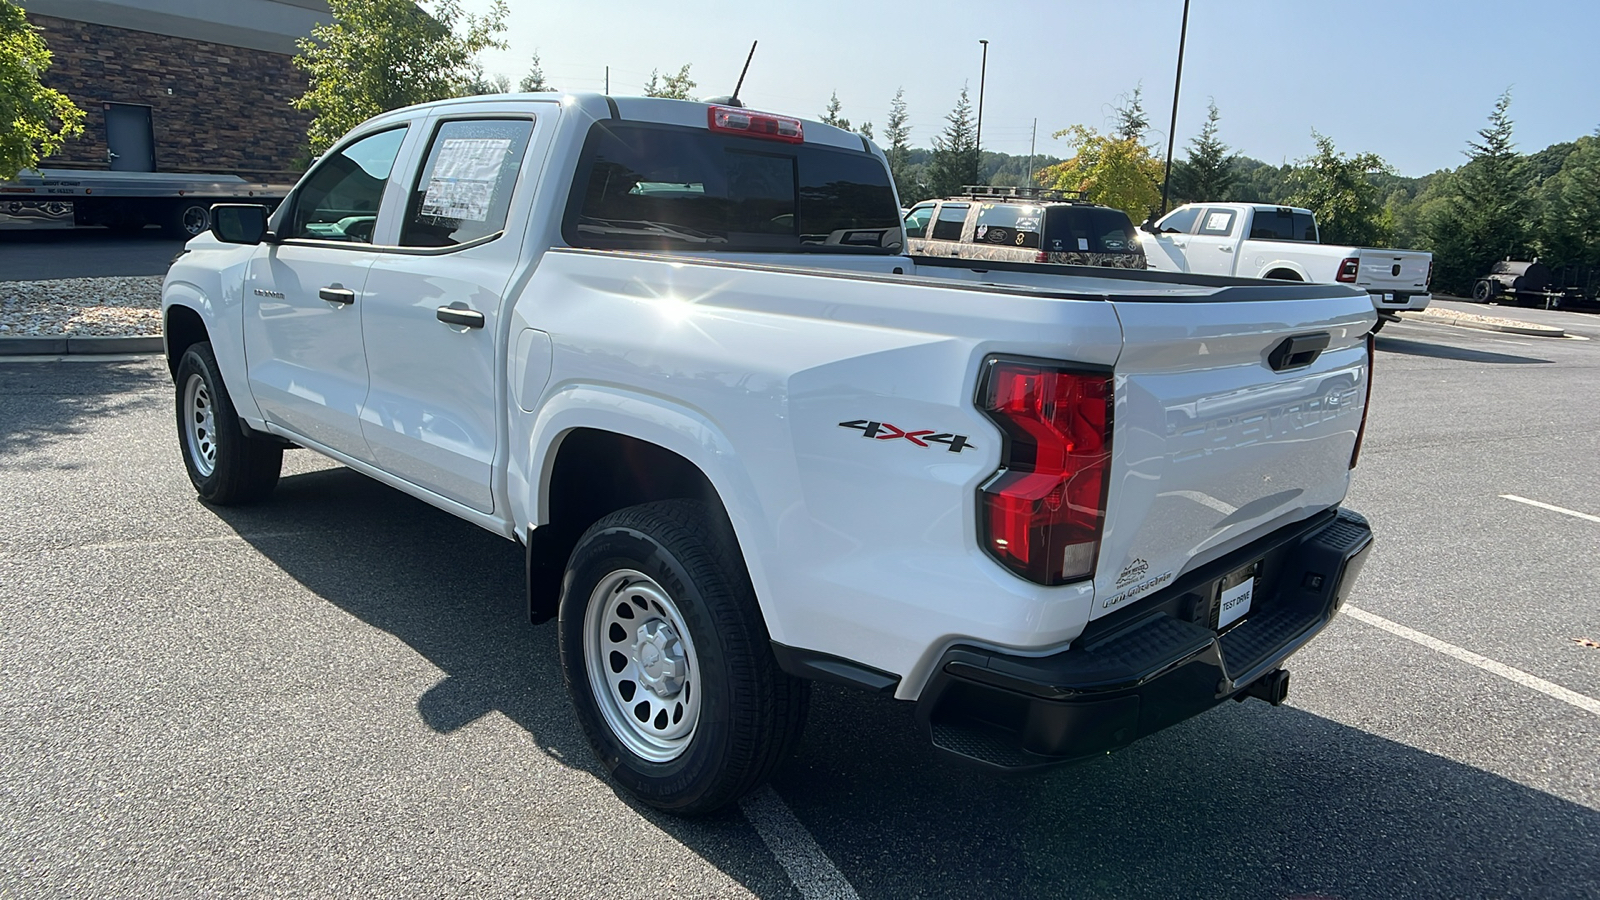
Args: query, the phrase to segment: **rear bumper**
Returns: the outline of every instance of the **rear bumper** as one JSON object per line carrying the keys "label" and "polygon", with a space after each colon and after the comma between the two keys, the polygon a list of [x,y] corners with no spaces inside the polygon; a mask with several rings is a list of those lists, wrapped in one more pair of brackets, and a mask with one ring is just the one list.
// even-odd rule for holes
{"label": "rear bumper", "polygon": [[1387,293],[1375,290],[1368,290],[1375,308],[1381,311],[1404,311],[1425,309],[1431,301],[1431,293],[1426,292],[1418,293],[1395,292]]}
{"label": "rear bumper", "polygon": [[[917,719],[937,749],[963,761],[1005,770],[1031,769],[1100,755],[1188,718],[1239,694],[1273,670],[1324,628],[1347,597],[1373,543],[1370,527],[1360,515],[1339,509],[1288,527],[1181,578],[1175,585],[1127,610],[1096,621],[1070,649],[1047,657],[1023,657],[983,648],[956,645],[945,653],[917,704]],[[1258,560],[1263,564],[1250,614],[1220,634],[1206,623],[1214,620],[1214,588],[1221,576]]]}

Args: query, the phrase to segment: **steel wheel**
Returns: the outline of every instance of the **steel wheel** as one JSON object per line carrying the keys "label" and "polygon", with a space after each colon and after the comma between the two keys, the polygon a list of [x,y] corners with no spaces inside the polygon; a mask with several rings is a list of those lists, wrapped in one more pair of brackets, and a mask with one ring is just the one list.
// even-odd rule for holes
{"label": "steel wheel", "polygon": [[583,625],[583,648],[590,687],[603,718],[615,737],[637,756],[662,764],[680,757],[693,737],[700,713],[700,673],[693,643],[680,611],[666,591],[655,580],[633,569],[620,569],[601,579],[589,597]]}
{"label": "steel wheel", "polygon": [[192,464],[202,477],[208,477],[215,471],[217,455],[215,410],[210,392],[204,378],[199,373],[191,374],[185,386],[182,409],[184,414],[186,444]]}
{"label": "steel wheel", "polygon": [[180,217],[180,227],[183,232],[191,237],[196,236],[204,232],[210,227],[208,210],[204,206],[192,205],[184,208]]}

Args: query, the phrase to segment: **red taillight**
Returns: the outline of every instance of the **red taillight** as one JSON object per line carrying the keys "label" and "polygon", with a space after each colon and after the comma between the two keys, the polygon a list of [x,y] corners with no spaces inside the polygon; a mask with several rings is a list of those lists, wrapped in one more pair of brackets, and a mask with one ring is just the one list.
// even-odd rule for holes
{"label": "red taillight", "polygon": [[736,108],[713,106],[708,110],[708,123],[712,131],[730,133],[791,143],[803,143],[802,122],[798,119]]}
{"label": "red taillight", "polygon": [[1049,260],[1049,254],[1045,251],[1040,251],[1036,253],[1035,262],[1040,263],[1047,263]]}
{"label": "red taillight", "polygon": [[1110,455],[1113,391],[1111,374],[1071,372],[1032,362],[990,359],[979,390],[979,407],[1006,435],[1000,468],[980,490],[980,540],[991,555],[1018,575],[1040,584],[1055,585],[1086,578],[1093,574],[1103,527]]}
{"label": "red taillight", "polygon": [[1359,271],[1359,258],[1346,258],[1340,264],[1336,277],[1336,281],[1343,283],[1352,283],[1356,282]]}
{"label": "red taillight", "polygon": [[1370,406],[1372,393],[1373,365],[1375,358],[1375,335],[1369,332],[1366,336],[1367,362],[1366,373],[1367,382],[1361,420],[1350,461],[1351,470],[1356,467],[1361,449]]}

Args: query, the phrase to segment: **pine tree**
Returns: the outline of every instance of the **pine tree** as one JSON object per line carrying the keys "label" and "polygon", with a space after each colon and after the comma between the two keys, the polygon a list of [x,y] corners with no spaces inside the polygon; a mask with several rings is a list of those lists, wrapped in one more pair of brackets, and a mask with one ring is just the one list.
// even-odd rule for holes
{"label": "pine tree", "polygon": [[1144,143],[1145,136],[1149,129],[1149,118],[1142,105],[1142,83],[1139,83],[1122,105],[1115,109],[1116,123],[1113,133],[1117,139]]}
{"label": "pine tree", "polygon": [[1580,138],[1558,172],[1540,186],[1541,209],[1539,235],[1539,250],[1542,260],[1551,265],[1579,265],[1600,266],[1600,219],[1595,214],[1600,208],[1600,129],[1594,135]]}
{"label": "pine tree", "polygon": [[891,173],[902,204],[908,204],[921,199],[909,174],[911,149],[909,145],[910,127],[907,123],[908,116],[903,87],[898,89],[892,101],[885,128],[885,139],[888,143],[886,154]]}
{"label": "pine tree", "polygon": [[1229,147],[1217,138],[1219,113],[1214,101],[1208,102],[1208,117],[1198,136],[1191,140],[1186,160],[1177,164],[1172,174],[1174,193],[1183,202],[1215,202],[1227,199],[1235,179],[1234,161],[1238,155],[1229,153]]}
{"label": "pine tree", "polygon": [[929,186],[934,196],[954,196],[959,194],[965,185],[978,183],[981,159],[977,144],[968,89],[964,83],[956,105],[946,118],[949,124],[943,133],[934,139],[934,149],[929,171]]}
{"label": "pine tree", "polygon": [[835,90],[832,95],[825,111],[820,120],[825,124],[849,130],[851,126],[849,120],[839,115],[842,105]]}
{"label": "pine tree", "polygon": [[857,132],[870,141],[874,140],[873,126],[870,121],[864,121]]}
{"label": "pine tree", "polygon": [[539,54],[536,50],[532,56],[531,67],[527,75],[522,78],[519,84],[519,90],[524,93],[541,92],[549,92],[555,90],[547,82],[543,73]]}
{"label": "pine tree", "polygon": [[1489,125],[1478,132],[1482,142],[1469,142],[1468,161],[1456,174],[1452,196],[1431,216],[1426,228],[1435,254],[1435,283],[1451,293],[1465,294],[1493,263],[1506,258],[1524,258],[1530,249],[1526,238],[1530,206],[1530,186],[1525,159],[1515,151],[1512,122],[1508,112],[1511,97],[1509,89],[1500,96],[1489,118]]}

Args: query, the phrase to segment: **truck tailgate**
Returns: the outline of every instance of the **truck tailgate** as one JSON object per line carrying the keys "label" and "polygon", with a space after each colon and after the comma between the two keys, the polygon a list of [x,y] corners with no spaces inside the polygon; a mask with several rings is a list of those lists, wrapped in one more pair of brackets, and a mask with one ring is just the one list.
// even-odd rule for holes
{"label": "truck tailgate", "polygon": [[[1325,299],[1165,302],[1135,298],[1113,300],[1124,330],[1124,348],[1115,368],[1112,475],[1107,494],[1107,516],[1096,574],[1093,618],[1110,613],[1170,583],[1180,575],[1279,527],[1338,504],[1347,492],[1350,459],[1362,418],[1369,364],[1365,336],[1373,321],[1370,299],[1347,289],[1331,288]],[[1291,337],[1326,335],[1329,343],[1309,364],[1273,369],[1272,352]]]}
{"label": "truck tailgate", "polygon": [[1426,291],[1431,255],[1423,252],[1381,249],[1362,249],[1359,254],[1359,264],[1356,286],[1372,292],[1421,293]]}

